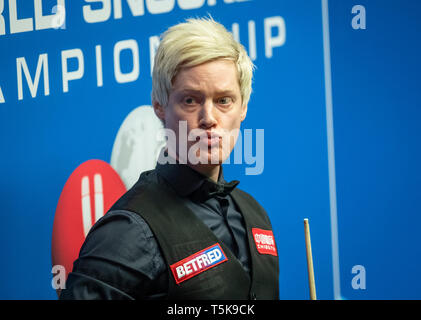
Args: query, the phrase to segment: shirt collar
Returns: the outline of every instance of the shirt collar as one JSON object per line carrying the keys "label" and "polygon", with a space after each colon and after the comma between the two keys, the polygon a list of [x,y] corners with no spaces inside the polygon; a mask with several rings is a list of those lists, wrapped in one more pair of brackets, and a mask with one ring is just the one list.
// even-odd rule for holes
{"label": "shirt collar", "polygon": [[231,191],[240,183],[237,179],[230,182],[226,182],[223,177],[222,166],[220,168],[218,182],[214,182],[209,178],[194,170],[186,164],[181,164],[177,162],[175,163],[160,164],[158,161],[156,168],[157,173],[161,175],[171,186],[177,193],[179,195],[183,197],[190,197],[194,200],[202,202],[207,200],[210,198],[218,196],[224,197],[231,193]]}

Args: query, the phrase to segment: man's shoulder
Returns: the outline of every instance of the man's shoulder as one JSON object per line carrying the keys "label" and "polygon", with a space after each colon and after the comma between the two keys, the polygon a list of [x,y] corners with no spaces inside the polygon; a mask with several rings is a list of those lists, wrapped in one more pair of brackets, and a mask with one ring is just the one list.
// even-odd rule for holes
{"label": "man's shoulder", "polygon": [[139,215],[134,212],[127,210],[110,210],[93,225],[87,236],[87,240],[95,239],[95,242],[107,239],[110,241],[121,240],[124,242],[131,240],[132,242],[135,237],[138,241],[148,239],[154,236],[146,221]]}
{"label": "man's shoulder", "polygon": [[137,238],[138,241],[143,241],[152,238],[153,234],[148,224],[135,210],[131,210],[126,204],[130,203],[137,196],[142,193],[143,186],[150,184],[157,181],[155,170],[150,170],[142,173],[137,182],[114,203],[104,216],[99,219],[93,226],[87,236],[87,240],[92,237],[96,240],[100,240],[106,238],[110,239],[114,238],[119,239],[130,240],[130,238]]}
{"label": "man's shoulder", "polygon": [[258,206],[262,209],[264,210],[262,206],[260,204],[252,195],[245,191],[237,187],[233,191],[234,195],[238,196],[239,197],[243,200],[250,202]]}
{"label": "man's shoulder", "polygon": [[127,207],[128,204],[134,201],[139,197],[143,196],[145,190],[149,189],[163,182],[161,180],[158,176],[155,169],[152,170],[144,171],[140,176],[137,182],[117,200],[109,210],[110,211],[134,211],[132,210],[128,210]]}
{"label": "man's shoulder", "polygon": [[259,212],[260,214],[266,222],[266,223],[271,224],[270,221],[269,217],[265,209],[264,208],[252,195],[245,191],[237,187],[233,190],[232,195],[236,201],[239,201],[247,203],[253,210],[255,212]]}

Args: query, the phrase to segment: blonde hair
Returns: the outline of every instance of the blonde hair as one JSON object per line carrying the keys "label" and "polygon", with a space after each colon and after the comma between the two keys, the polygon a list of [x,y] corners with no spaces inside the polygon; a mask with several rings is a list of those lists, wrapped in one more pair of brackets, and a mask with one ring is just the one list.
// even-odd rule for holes
{"label": "blonde hair", "polygon": [[191,67],[218,59],[226,59],[234,62],[237,68],[238,76],[243,106],[248,103],[252,89],[251,86],[254,67],[243,46],[235,40],[230,32],[221,24],[210,18],[192,19],[188,19],[184,22],[171,27],[162,35],[162,38],[155,57],[152,79],[152,103],[157,102],[163,107],[167,106],[174,78],[183,67]]}

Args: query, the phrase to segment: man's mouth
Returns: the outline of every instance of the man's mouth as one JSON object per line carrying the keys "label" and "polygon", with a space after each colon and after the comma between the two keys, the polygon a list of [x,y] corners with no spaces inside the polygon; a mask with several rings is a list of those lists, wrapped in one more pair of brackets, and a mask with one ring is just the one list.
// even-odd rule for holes
{"label": "man's mouth", "polygon": [[196,137],[196,142],[201,141],[202,143],[206,143],[208,146],[209,147],[219,146],[220,140],[222,139],[221,135],[217,134],[216,132],[208,131],[203,131],[201,134]]}

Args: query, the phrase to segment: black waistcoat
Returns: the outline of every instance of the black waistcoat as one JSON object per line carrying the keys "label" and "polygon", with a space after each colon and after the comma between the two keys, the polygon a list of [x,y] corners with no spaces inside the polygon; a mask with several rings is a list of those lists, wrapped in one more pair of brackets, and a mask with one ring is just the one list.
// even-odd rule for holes
{"label": "black waistcoat", "polygon": [[[251,275],[245,271],[238,260],[228,247],[224,245],[204,223],[197,218],[195,214],[182,203],[176,193],[170,188],[162,184],[158,184],[151,179],[145,178],[148,174],[156,174],[153,170],[143,173],[138,182],[121,198],[114,205],[110,210],[127,210],[137,213],[147,222],[155,236],[161,249],[168,268],[169,276],[168,299],[230,299],[235,300],[258,299],[278,299],[279,295],[278,277],[279,273],[278,257],[272,254],[258,253],[266,250],[262,249],[258,250],[252,228],[257,228],[271,232],[271,225],[265,211],[251,196],[237,188],[231,192],[231,196],[243,215],[247,231],[251,262]],[[177,284],[171,266],[215,244],[219,244],[227,260]],[[147,180],[147,184],[141,182]],[[272,249],[276,250],[275,244]]]}

